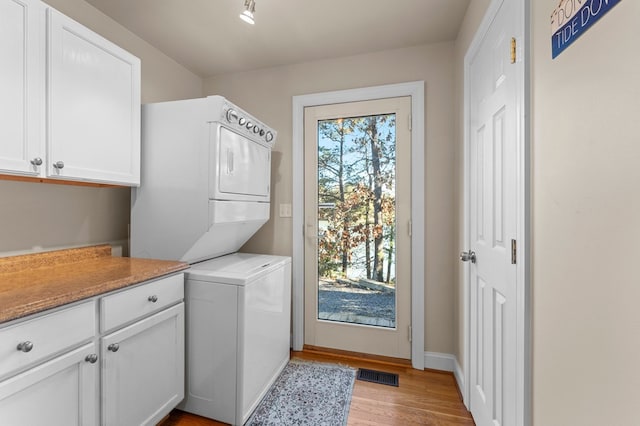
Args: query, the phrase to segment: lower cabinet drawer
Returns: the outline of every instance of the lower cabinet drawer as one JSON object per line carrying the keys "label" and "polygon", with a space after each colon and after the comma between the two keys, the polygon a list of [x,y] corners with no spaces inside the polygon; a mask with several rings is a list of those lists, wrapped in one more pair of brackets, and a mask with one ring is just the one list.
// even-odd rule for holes
{"label": "lower cabinet drawer", "polygon": [[95,315],[95,301],[90,301],[79,305],[61,310],[0,329],[0,378],[23,368],[41,361],[55,354],[93,338],[96,332]]}
{"label": "lower cabinet drawer", "polygon": [[183,300],[184,296],[184,274],[177,274],[135,287],[126,289],[115,294],[103,297],[100,301],[101,315],[100,328],[103,333],[130,322]]}

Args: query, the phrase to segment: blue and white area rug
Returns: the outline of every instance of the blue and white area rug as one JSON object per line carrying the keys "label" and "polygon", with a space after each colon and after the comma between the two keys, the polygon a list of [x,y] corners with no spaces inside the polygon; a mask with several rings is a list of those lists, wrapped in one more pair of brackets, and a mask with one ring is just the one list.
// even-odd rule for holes
{"label": "blue and white area rug", "polygon": [[284,425],[335,426],[346,425],[356,373],[355,369],[335,364],[319,363],[293,359],[292,358],[244,426],[251,426]]}

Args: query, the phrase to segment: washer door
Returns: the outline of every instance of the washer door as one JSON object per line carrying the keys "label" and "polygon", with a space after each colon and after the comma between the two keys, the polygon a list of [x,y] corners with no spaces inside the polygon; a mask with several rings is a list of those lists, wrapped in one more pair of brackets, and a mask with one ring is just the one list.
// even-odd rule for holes
{"label": "washer door", "polygon": [[224,127],[219,127],[218,160],[218,171],[217,194],[212,198],[232,200],[246,200],[269,201],[270,189],[270,149],[262,145],[236,133]]}

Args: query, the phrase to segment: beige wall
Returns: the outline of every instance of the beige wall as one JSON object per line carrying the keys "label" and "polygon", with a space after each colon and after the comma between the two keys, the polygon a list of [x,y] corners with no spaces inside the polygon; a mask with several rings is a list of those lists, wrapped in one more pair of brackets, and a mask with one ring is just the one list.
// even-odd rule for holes
{"label": "beige wall", "polygon": [[640,138],[640,56],[637,49],[640,36],[640,2],[634,0],[621,2],[555,60],[551,59],[549,16],[558,0],[532,0],[533,64],[532,70],[533,110],[532,168],[533,204],[533,412],[535,425],[639,425],[637,408],[640,383],[640,308],[640,281],[637,268],[640,236]]}
{"label": "beige wall", "polygon": [[[18,182],[0,181],[0,197],[2,204],[0,211],[0,222],[2,226],[0,241],[0,255],[49,248],[90,244],[108,241],[126,240],[128,235],[129,211],[129,189],[97,188]],[[69,16],[141,58],[142,62],[142,101],[147,102],[195,97],[202,97],[202,79],[189,71],[82,0],[48,0],[49,4]]]}
{"label": "beige wall", "polygon": [[242,250],[291,255],[292,247],[291,218],[277,218],[277,204],[292,202],[292,96],[337,90],[420,80],[425,80],[426,157],[425,161],[426,187],[425,332],[426,351],[452,353],[454,347],[453,336],[453,281],[452,236],[454,227],[453,168],[453,43],[444,43],[313,62],[214,77],[205,80],[205,94],[222,94],[242,106],[278,130],[279,134],[275,148],[273,176],[272,219]]}

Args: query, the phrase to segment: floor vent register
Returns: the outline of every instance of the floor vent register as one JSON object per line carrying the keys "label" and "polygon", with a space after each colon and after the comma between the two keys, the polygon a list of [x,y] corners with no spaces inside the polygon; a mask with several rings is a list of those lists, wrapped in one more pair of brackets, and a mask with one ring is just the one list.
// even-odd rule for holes
{"label": "floor vent register", "polygon": [[375,383],[398,387],[399,385],[399,379],[398,374],[396,374],[374,370],[364,369],[359,369],[357,375],[357,379],[360,380]]}

